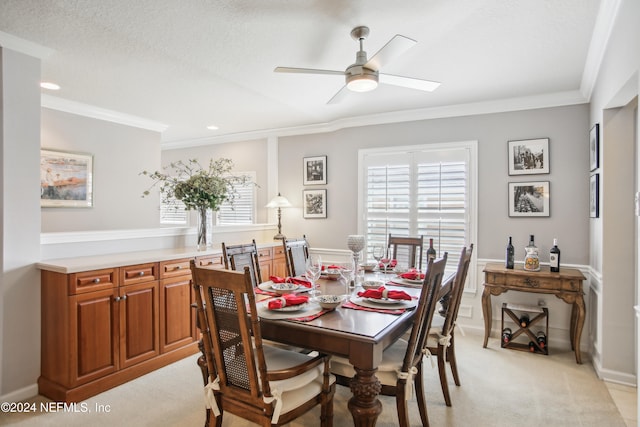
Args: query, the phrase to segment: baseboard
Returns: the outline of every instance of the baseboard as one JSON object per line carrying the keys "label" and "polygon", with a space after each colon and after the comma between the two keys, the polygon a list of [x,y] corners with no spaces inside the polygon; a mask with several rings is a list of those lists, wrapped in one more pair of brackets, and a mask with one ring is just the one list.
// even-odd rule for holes
{"label": "baseboard", "polygon": [[10,393],[0,396],[0,401],[5,402],[17,402],[25,400],[37,395],[38,395],[38,386],[36,382],[32,384],[17,390],[13,391]]}

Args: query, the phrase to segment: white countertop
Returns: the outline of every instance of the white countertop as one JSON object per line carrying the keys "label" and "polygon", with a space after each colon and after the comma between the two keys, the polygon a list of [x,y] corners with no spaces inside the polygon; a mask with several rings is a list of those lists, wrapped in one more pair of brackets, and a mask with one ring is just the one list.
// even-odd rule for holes
{"label": "white countertop", "polygon": [[[221,248],[217,247],[202,251],[195,250],[197,248],[176,248],[155,250],[118,253],[80,257],[66,258],[43,260],[35,264],[38,269],[66,274],[94,270],[140,264],[151,262],[167,261],[184,258],[191,258],[212,255],[221,255]],[[258,248],[279,246],[283,243],[277,242],[257,244]]]}

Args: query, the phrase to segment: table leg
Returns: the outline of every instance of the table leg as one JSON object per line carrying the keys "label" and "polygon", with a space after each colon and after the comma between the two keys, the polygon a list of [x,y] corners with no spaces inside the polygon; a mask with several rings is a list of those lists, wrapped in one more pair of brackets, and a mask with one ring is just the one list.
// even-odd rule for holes
{"label": "table leg", "polygon": [[488,339],[491,333],[492,321],[491,292],[490,294],[489,288],[485,287],[482,296],[482,305],[484,321],[485,331],[484,339],[483,348],[486,348],[488,343]]}
{"label": "table leg", "polygon": [[350,383],[350,388],[354,396],[348,401],[348,407],[352,415],[354,422],[354,426],[367,427],[371,427],[375,426],[378,416],[382,411],[382,405],[377,397],[381,390],[381,385],[378,379],[375,375],[376,369],[362,369],[354,367],[356,374],[352,379]]}
{"label": "table leg", "polygon": [[575,329],[572,342],[574,349],[577,363],[582,365],[581,356],[580,343],[582,331],[584,325],[585,315],[585,306],[584,299],[582,294],[575,299],[574,305],[577,311],[577,315],[575,325]]}

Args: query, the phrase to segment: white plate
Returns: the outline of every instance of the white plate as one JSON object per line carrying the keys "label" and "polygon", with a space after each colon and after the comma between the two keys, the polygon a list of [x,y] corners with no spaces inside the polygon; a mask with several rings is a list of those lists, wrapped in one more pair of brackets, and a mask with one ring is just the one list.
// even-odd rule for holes
{"label": "white plate", "polygon": [[362,306],[371,308],[386,309],[403,309],[415,307],[417,304],[417,300],[410,300],[412,301],[404,300],[386,300],[390,302],[384,303],[380,303],[380,300],[358,297],[354,295],[350,297],[350,301],[355,304]]}
{"label": "white plate", "polygon": [[392,304],[396,304],[400,303],[405,300],[384,299],[368,298],[362,298],[366,301],[370,302],[370,303],[386,305]]}
{"label": "white plate", "polygon": [[400,280],[401,278],[402,280],[412,284],[422,284],[424,281],[424,279],[413,279],[403,278],[400,276],[399,275]]}
{"label": "white plate", "polygon": [[289,312],[300,311],[306,308],[308,304],[309,303],[305,303],[291,306],[286,306],[281,308],[275,309],[269,309],[268,306],[268,301],[265,305],[265,309],[266,307],[269,311],[278,312]]}

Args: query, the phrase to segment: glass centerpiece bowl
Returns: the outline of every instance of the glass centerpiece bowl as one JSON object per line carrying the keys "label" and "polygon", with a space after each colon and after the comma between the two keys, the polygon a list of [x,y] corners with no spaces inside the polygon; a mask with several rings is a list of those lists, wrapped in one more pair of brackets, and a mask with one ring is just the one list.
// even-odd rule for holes
{"label": "glass centerpiece bowl", "polygon": [[196,210],[198,215],[197,238],[197,250],[204,250],[212,244],[212,240],[209,236],[212,227],[211,212],[217,211],[224,202],[232,203],[237,196],[236,186],[247,183],[250,179],[246,176],[236,176],[231,173],[233,162],[229,159],[221,158],[216,160],[211,159],[207,168],[203,168],[196,159],[190,159],[185,162],[181,161],[173,162],[163,168],[163,172],[158,171],[152,172],[144,171],[140,174],[150,177],[153,181],[151,187],[144,192],[142,197],[149,196],[152,188],[156,187],[160,190],[162,203],[169,207],[176,209],[181,209],[183,204],[185,210]]}

